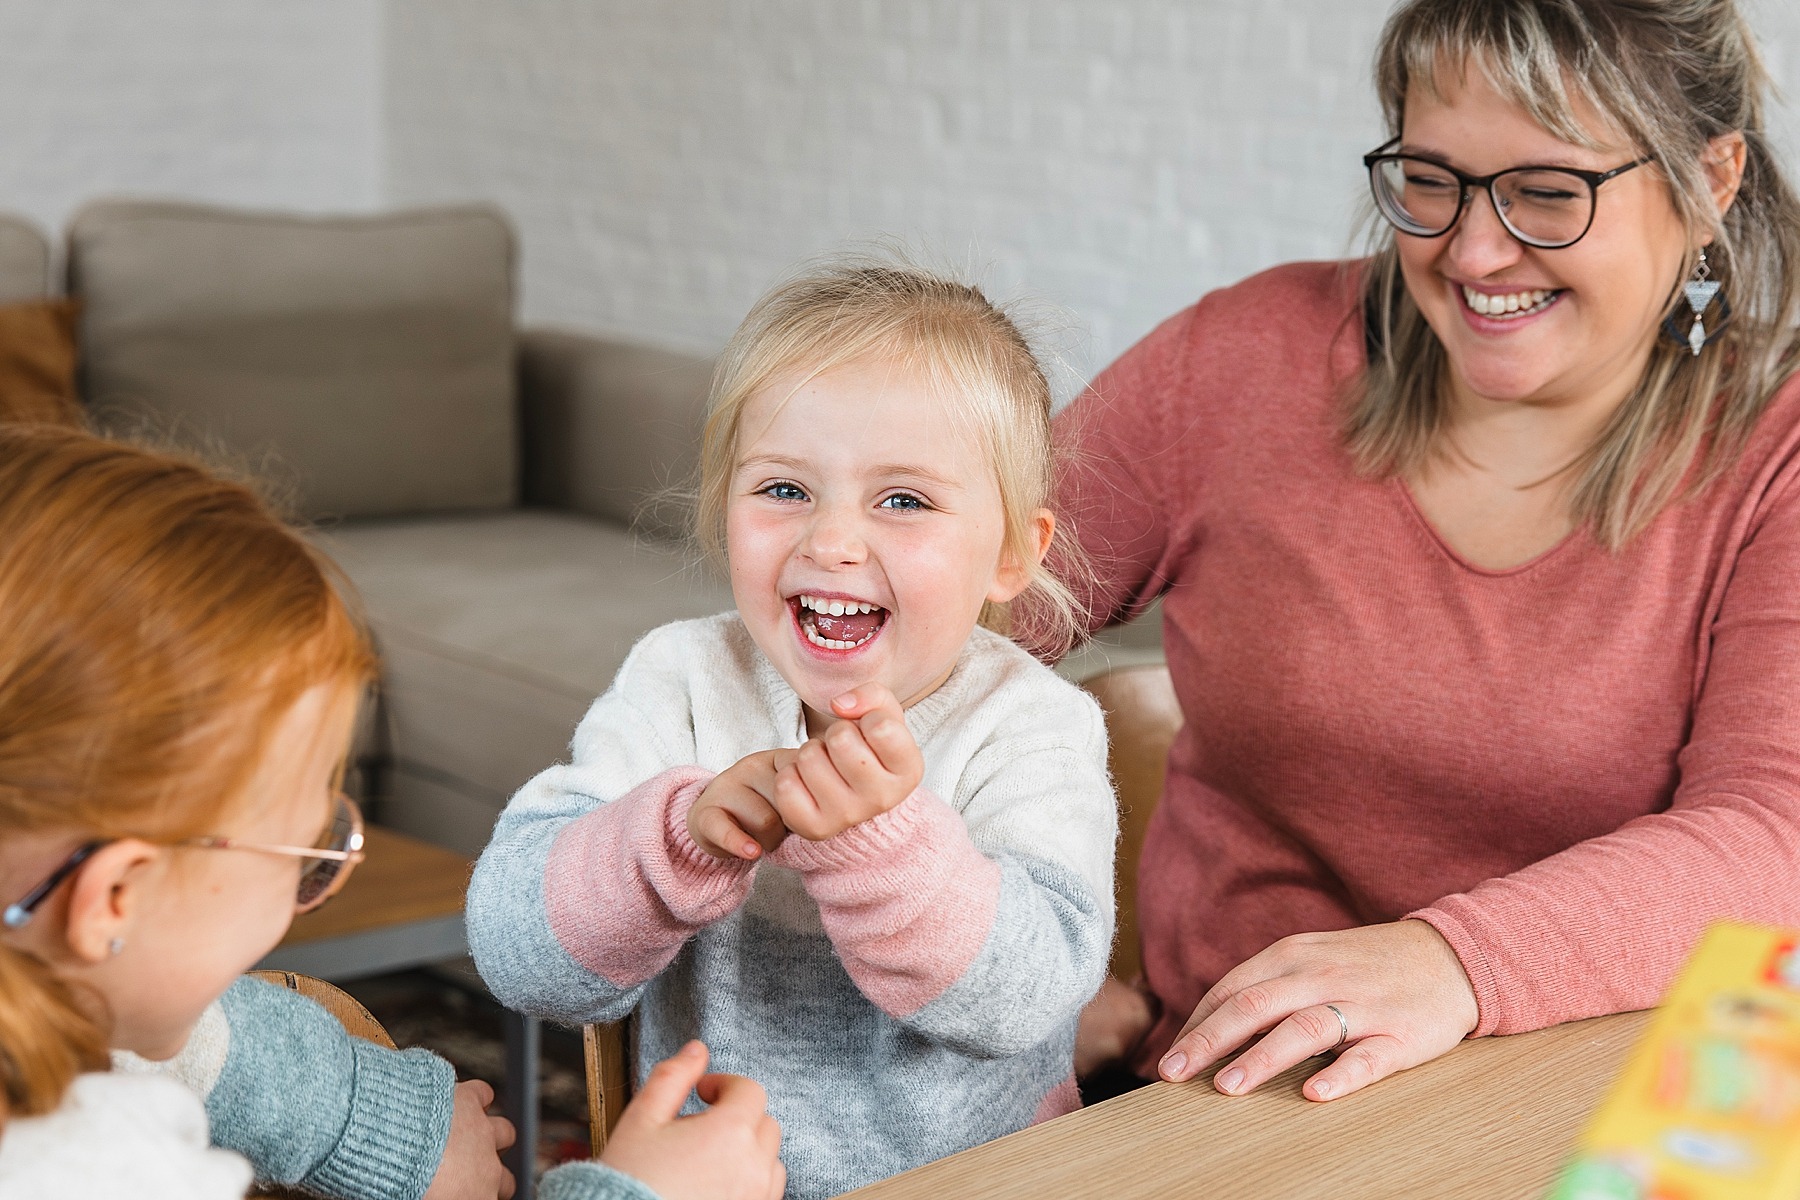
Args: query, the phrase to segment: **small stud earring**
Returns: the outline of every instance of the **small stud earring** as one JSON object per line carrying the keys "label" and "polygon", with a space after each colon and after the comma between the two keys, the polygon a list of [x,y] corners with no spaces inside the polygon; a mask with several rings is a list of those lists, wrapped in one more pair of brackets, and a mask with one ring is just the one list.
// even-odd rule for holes
{"label": "small stud earring", "polygon": [[124,947],[124,941],[122,937],[114,937],[109,941],[108,948],[110,956],[115,957],[121,953]]}

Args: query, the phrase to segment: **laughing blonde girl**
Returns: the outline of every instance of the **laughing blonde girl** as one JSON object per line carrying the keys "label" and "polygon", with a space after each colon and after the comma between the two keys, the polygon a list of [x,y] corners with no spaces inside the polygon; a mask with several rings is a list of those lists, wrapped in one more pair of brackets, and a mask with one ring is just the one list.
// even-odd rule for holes
{"label": "laughing blonde girl", "polygon": [[636,1060],[651,1061],[692,1036],[706,1039],[724,1068],[756,1077],[782,1125],[791,1196],[830,1196],[1074,1108],[1071,1067],[1076,1015],[1101,982],[1112,934],[1113,809],[1101,713],[1091,700],[979,620],[1023,605],[1034,624],[1071,628],[1069,594],[1042,565],[1058,534],[1050,509],[1049,390],[1027,343],[979,291],[908,268],[854,263],[807,274],[775,290],[753,310],[723,356],[703,445],[700,533],[728,565],[737,611],[666,626],[644,637],[576,731],[571,762],[542,772],[513,799],[476,871],[469,896],[470,940],[482,974],[505,1003],[564,1022],[612,1021],[638,1011]]}

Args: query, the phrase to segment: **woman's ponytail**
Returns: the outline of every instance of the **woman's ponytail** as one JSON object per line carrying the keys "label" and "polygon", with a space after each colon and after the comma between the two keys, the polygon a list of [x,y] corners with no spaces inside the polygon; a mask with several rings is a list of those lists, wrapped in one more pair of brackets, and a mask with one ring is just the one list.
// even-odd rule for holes
{"label": "woman's ponytail", "polygon": [[34,956],[0,944],[0,1095],[0,1124],[9,1117],[38,1115],[56,1110],[70,1082],[80,1073],[108,1067],[107,1032],[71,989]]}

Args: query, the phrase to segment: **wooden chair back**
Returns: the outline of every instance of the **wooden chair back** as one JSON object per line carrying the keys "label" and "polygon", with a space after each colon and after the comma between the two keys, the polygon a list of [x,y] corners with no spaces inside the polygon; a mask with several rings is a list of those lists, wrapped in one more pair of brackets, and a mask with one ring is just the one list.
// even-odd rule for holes
{"label": "wooden chair back", "polygon": [[1138,865],[1149,821],[1160,799],[1164,785],[1169,749],[1184,720],[1166,666],[1158,664],[1115,668],[1085,679],[1082,684],[1099,702],[1105,714],[1109,738],[1109,766],[1113,776],[1120,819],[1120,837],[1115,868],[1116,932],[1110,967],[1112,975],[1129,982],[1142,972],[1137,903]]}
{"label": "wooden chair back", "polygon": [[318,1003],[339,1020],[351,1035],[392,1049],[397,1047],[384,1028],[360,1002],[331,983],[309,976],[286,971],[258,970],[249,973],[253,977],[298,993]]}
{"label": "wooden chair back", "polygon": [[583,1037],[589,1111],[591,1156],[599,1156],[630,1099],[631,1075],[628,1053],[629,1034],[628,1019],[608,1024],[591,1024],[583,1026]]}
{"label": "wooden chair back", "polygon": [[[1082,686],[1096,697],[1105,714],[1109,737],[1109,761],[1120,811],[1121,834],[1116,869],[1117,930],[1111,962],[1111,973],[1128,981],[1142,972],[1136,904],[1137,867],[1148,822],[1162,793],[1169,749],[1184,720],[1166,666],[1147,665],[1109,669],[1083,681]],[[599,1156],[629,1100],[631,1083],[627,1022],[583,1026],[592,1153]]]}

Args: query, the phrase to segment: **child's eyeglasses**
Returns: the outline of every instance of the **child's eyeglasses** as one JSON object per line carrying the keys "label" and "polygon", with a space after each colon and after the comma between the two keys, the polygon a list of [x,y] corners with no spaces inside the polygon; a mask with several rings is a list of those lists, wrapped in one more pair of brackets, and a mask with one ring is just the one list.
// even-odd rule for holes
{"label": "child's eyeglasses", "polygon": [[[230,838],[207,836],[184,839],[172,845],[195,848],[254,851],[311,860],[300,875],[296,893],[296,912],[307,912],[319,907],[342,887],[354,866],[365,858],[363,817],[358,806],[349,796],[337,793],[331,822],[317,847],[302,847],[246,842]],[[0,922],[7,929],[19,929],[28,923],[38,906],[94,853],[109,843],[110,839],[90,842],[77,849],[37,886],[5,910]]]}

